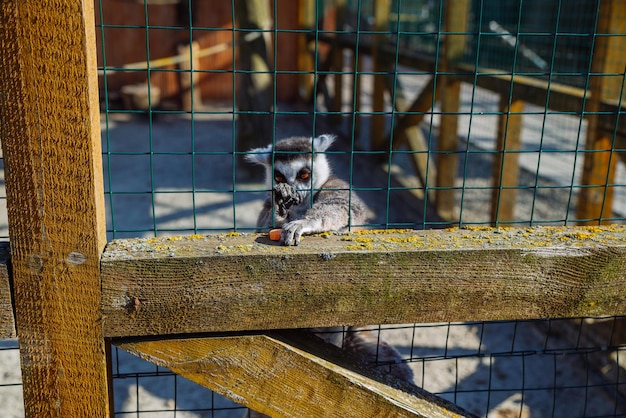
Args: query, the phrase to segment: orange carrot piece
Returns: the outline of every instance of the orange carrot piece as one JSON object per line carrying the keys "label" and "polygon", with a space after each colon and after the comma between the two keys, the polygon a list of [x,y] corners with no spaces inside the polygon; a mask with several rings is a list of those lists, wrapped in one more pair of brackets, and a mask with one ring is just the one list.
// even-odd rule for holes
{"label": "orange carrot piece", "polygon": [[280,228],[276,229],[273,229],[269,231],[269,239],[273,241],[278,241],[281,239],[282,229]]}

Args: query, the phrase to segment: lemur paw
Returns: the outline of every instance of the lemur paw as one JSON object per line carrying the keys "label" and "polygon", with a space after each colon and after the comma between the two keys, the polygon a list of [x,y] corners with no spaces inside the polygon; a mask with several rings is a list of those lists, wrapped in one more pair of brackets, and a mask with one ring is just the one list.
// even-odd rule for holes
{"label": "lemur paw", "polygon": [[301,236],[309,231],[308,224],[308,220],[297,220],[284,224],[282,227],[281,241],[283,245],[288,246],[295,245],[299,245]]}

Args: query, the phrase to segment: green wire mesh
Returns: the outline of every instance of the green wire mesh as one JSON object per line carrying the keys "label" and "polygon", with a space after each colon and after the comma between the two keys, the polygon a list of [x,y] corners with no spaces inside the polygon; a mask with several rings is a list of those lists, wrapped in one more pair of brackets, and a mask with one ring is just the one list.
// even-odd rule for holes
{"label": "green wire mesh", "polygon": [[[507,76],[547,82],[546,101],[550,101],[552,88],[589,88],[593,80],[592,61],[594,42],[605,34],[596,34],[599,5],[598,1],[470,1],[465,31],[445,27],[445,2],[435,1],[409,1],[391,0],[385,30],[376,27],[374,1],[347,1],[342,22],[332,21],[333,2],[315,2],[311,27],[237,28],[235,3],[225,2],[221,9],[230,15],[227,27],[195,27],[194,4],[179,9],[179,23],[166,25],[163,16],[154,17],[156,5],[137,4],[141,17],[104,21],[115,3],[101,2],[97,10],[100,45],[104,154],[110,237],[255,229],[248,213],[255,210],[251,202],[261,199],[265,190],[260,178],[246,178],[237,136],[243,116],[262,114],[270,118],[272,127],[258,142],[259,147],[289,135],[316,135],[330,131],[341,136],[341,149],[332,150],[337,172],[350,181],[352,189],[374,203],[374,216],[366,226],[388,228],[405,227],[422,229],[445,226],[494,223],[488,209],[494,188],[517,190],[515,217],[505,223],[518,225],[557,224],[573,225],[577,222],[576,207],[586,149],[586,108],[563,110],[529,103],[524,107],[520,148],[506,152],[517,153],[520,166],[519,184],[498,187],[489,169],[499,151],[493,147],[501,112],[500,101],[515,99],[489,87],[489,77]],[[463,75],[458,114],[458,149],[442,151],[437,142],[443,113],[439,101],[434,99],[419,125],[428,148],[417,150],[393,144],[398,140],[395,128],[402,116],[420,114],[391,106],[400,98],[410,103],[432,76]],[[242,77],[254,72],[240,67],[237,45],[240,37],[262,36],[268,39],[268,72],[271,83],[271,109],[240,110],[238,94]],[[159,39],[168,31],[188,40],[229,33],[230,63],[214,69],[206,59],[191,71],[163,62],[163,54],[152,56]],[[164,77],[184,73],[208,79],[218,74],[230,78],[231,96],[198,104],[200,84],[191,83],[191,111],[162,99],[177,100],[172,84],[162,87]],[[614,195],[613,212],[602,221],[624,222],[624,168],[620,160],[622,95],[615,94],[613,155],[617,173],[609,186]],[[280,68],[285,35],[305,38],[309,49],[312,68]],[[123,73],[143,84],[145,108],[121,102],[119,89],[108,86]],[[311,96],[294,103],[278,100],[286,76],[309,77]],[[455,153],[457,176],[453,185],[443,185],[433,178],[438,157]],[[373,150],[368,133],[371,118],[384,114],[386,131],[392,133],[387,149]],[[127,53],[123,62],[117,53],[115,66],[106,55],[119,47],[114,42],[133,33],[132,42],[144,44],[142,55]],[[434,204],[440,190],[452,190],[456,197],[452,218],[440,219]],[[443,68],[444,38],[464,35],[464,52]],[[372,110],[372,82],[377,76],[386,76],[389,86],[383,110]],[[374,69],[371,54],[372,41],[382,36],[382,44],[391,51],[384,68]],[[424,179],[418,179],[410,162],[420,153],[428,154]],[[374,179],[359,172],[382,162],[392,169]],[[343,76],[341,105],[333,105],[336,75]],[[624,70],[607,75],[623,91]],[[328,49],[341,43],[340,62],[332,62]],[[271,9],[271,21],[280,22],[281,6]],[[410,65],[421,57],[429,57],[429,64]],[[190,61],[197,52],[188,41]],[[432,90],[440,89],[440,78],[435,79]],[[623,51],[612,51],[611,56],[623,56]],[[610,34],[615,40],[625,34]]]}
{"label": "green wire mesh", "polygon": [[[236,3],[226,0],[212,3],[212,13],[207,13],[202,2],[184,0],[175,6],[99,0],[96,7],[102,116],[103,150],[109,238],[256,230],[256,217],[267,190],[260,173],[245,165],[239,140],[245,119],[257,116],[271,120],[268,132],[258,131],[258,147],[292,135],[338,134],[338,144],[328,152],[335,172],[370,205],[372,217],[364,227],[429,229],[454,226],[498,224],[493,215],[494,192],[515,191],[514,217],[499,223],[518,226],[574,225],[581,220],[576,211],[580,192],[591,187],[582,183],[585,159],[601,151],[586,148],[590,117],[598,115],[612,152],[610,159],[616,173],[599,181],[604,202],[612,193],[612,211],[590,218],[593,224],[626,222],[626,174],[624,168],[624,42],[625,33],[598,33],[600,0],[468,0],[465,27],[446,27],[446,7],[465,3],[451,0],[333,1],[300,2],[300,10],[284,0],[272,3],[269,26],[244,28],[238,24]],[[477,402],[473,409],[483,416],[509,395],[515,395],[520,415],[525,403],[546,416],[616,416],[622,413],[623,377],[600,383],[590,377],[568,384],[560,381],[556,371],[585,363],[609,346],[623,358],[623,347],[613,335],[601,345],[557,347],[551,341],[551,321],[532,323],[540,329],[544,344],[525,341],[527,322],[416,325],[407,327],[413,335],[405,360],[421,365],[420,385],[464,406]],[[173,379],[173,387],[186,387],[168,371],[151,366],[126,370],[123,358],[116,358],[114,372],[118,405],[132,399],[135,405],[115,415],[150,413],[142,405],[141,381],[154,378]],[[204,403],[184,399],[184,390],[175,389],[161,410],[233,417],[235,405],[208,392]],[[270,84],[268,108],[248,108],[242,95],[243,78],[263,74]],[[591,90],[598,75],[604,76],[614,90],[605,107],[591,108],[589,94],[576,95],[576,106],[560,101],[564,95]],[[242,66],[241,43],[262,39],[267,41],[267,70],[257,71]],[[501,86],[545,86],[543,99],[525,103],[521,111],[507,111],[516,101],[512,90]],[[504,170],[496,175],[493,169],[499,155],[516,155],[519,163],[517,184],[503,186]],[[496,145],[499,124],[511,132],[518,114],[522,116],[519,147],[500,152]],[[461,80],[458,110],[446,111],[439,96],[447,77]],[[408,116],[421,119],[416,128],[426,145],[420,148],[401,142],[402,119]],[[594,67],[594,52],[606,37],[613,41],[609,56],[618,61],[606,70]],[[440,131],[455,115],[458,125],[455,147],[442,149]],[[520,371],[520,381],[512,388],[498,385],[499,363]],[[454,157],[454,184],[439,182],[441,157]],[[485,334],[497,328],[511,336],[510,347],[493,347]],[[429,371],[438,364],[458,374],[438,387]],[[436,201],[443,192],[453,193],[452,217],[442,217]],[[391,138],[377,148],[371,123],[378,115],[383,118],[383,136]],[[384,105],[374,111],[374,85],[377,78],[385,80]],[[535,381],[532,365],[554,368],[553,381]],[[477,347],[467,349],[454,335],[460,327],[476,337]],[[462,52],[446,58],[446,39],[465,39]],[[462,362],[478,362],[480,371],[466,379],[458,376]],[[375,66],[371,51],[376,42],[385,52],[382,66]],[[428,332],[440,333],[444,341],[436,347],[419,346],[432,337]],[[428,109],[406,109],[423,92]],[[376,4],[388,4],[385,22],[376,21]],[[182,68],[177,45],[182,44],[192,68]],[[185,93],[178,83],[185,77],[198,78]],[[119,78],[135,89],[135,96],[124,93]],[[181,103],[183,93],[191,98],[188,110]],[[576,397],[580,402],[564,401],[563,393]],[[550,399],[535,402],[533,397],[546,393]],[[292,55],[300,57],[286,66],[284,58]],[[504,212],[502,205],[495,205],[496,218]],[[605,407],[598,407],[592,397],[602,398]],[[615,395],[606,399],[605,387]],[[511,146],[512,134],[503,139]]]}

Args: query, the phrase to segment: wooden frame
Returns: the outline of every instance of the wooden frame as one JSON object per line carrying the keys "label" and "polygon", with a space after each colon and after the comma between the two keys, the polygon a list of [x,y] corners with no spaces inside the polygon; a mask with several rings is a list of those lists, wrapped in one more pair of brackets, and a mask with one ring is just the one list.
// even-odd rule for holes
{"label": "wooden frame", "polygon": [[[0,34],[2,41],[0,81],[3,154],[6,162],[11,251],[10,269],[5,250],[0,252],[0,337],[19,336],[26,416],[103,417],[111,414],[107,343],[112,339],[129,350],[262,411],[286,416],[293,409],[308,415],[331,409],[338,413],[371,415],[456,416],[469,414],[420,390],[404,392],[384,385],[328,347],[297,334],[268,332],[277,328],[408,322],[457,321],[625,314],[626,227],[495,229],[482,228],[431,232],[381,231],[305,238],[299,247],[278,247],[259,235],[196,236],[114,241],[106,247],[93,13],[93,3],[87,0],[4,1],[0,6]],[[293,401],[293,392],[315,385],[313,396]],[[183,339],[184,334],[212,332],[225,334]],[[264,360],[258,364],[245,363],[251,351]],[[244,382],[252,389],[245,397],[235,390]],[[325,403],[316,401],[328,393]]]}

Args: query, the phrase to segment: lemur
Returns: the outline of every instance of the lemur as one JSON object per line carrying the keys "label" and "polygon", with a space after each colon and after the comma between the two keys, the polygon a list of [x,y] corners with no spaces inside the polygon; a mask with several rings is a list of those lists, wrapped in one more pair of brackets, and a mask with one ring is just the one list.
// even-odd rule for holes
{"label": "lemur", "polygon": [[246,159],[250,162],[265,166],[267,187],[273,191],[268,195],[257,221],[257,228],[282,227],[281,242],[285,245],[298,245],[303,234],[307,234],[345,230],[349,224],[362,224],[366,218],[367,209],[364,203],[354,192],[350,193],[348,183],[333,176],[325,152],[334,143],[335,137],[330,135],[322,135],[312,139],[304,137],[293,137],[277,141],[275,145],[251,150]]}
{"label": "lemur", "polygon": [[[367,217],[367,207],[346,182],[333,176],[329,163],[324,153],[333,144],[335,137],[331,135],[322,135],[314,138],[300,137],[291,137],[277,141],[274,146],[252,149],[246,158],[249,162],[265,166],[267,187],[269,192],[257,221],[257,226],[260,230],[272,227],[282,227],[281,240],[282,245],[298,245],[302,235],[332,231],[342,231],[352,224],[363,224]],[[355,355],[359,361],[371,364],[378,362],[390,364],[390,373],[408,382],[413,383],[413,373],[395,349],[366,328],[356,327],[349,327],[344,338],[341,328],[316,328],[311,330],[321,338]]]}

